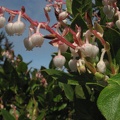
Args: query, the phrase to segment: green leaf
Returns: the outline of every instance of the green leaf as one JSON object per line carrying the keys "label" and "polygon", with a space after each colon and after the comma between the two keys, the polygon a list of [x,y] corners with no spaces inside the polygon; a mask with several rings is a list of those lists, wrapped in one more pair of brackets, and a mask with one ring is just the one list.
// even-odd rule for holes
{"label": "green leaf", "polygon": [[103,6],[102,1],[103,0],[95,0],[96,6]]}
{"label": "green leaf", "polygon": [[15,118],[7,111],[2,109],[1,112],[4,119],[5,120],[15,120]]}
{"label": "green leaf", "polygon": [[84,91],[83,90],[81,86],[79,85],[78,84],[75,88],[75,93],[77,98],[85,99]]}
{"label": "green leaf", "polygon": [[17,71],[18,70],[20,72],[26,72],[27,70],[27,64],[23,62],[20,62],[18,65]]}
{"label": "green leaf", "polygon": [[53,100],[55,102],[60,102],[62,98],[62,96],[60,94],[56,96]]}
{"label": "green leaf", "polygon": [[72,86],[68,84],[61,83],[60,85],[64,91],[67,98],[71,101],[73,101],[74,96],[74,92]]}
{"label": "green leaf", "polygon": [[38,116],[36,120],[43,120],[46,114],[46,110],[41,110],[41,112],[39,116]]}
{"label": "green leaf", "polygon": [[112,28],[110,28],[103,26],[104,32],[104,36],[103,36],[106,41],[109,42],[110,46],[111,44],[111,50],[114,55],[115,56],[117,52],[120,47],[120,33],[116,30]]}
{"label": "green leaf", "polygon": [[73,0],[72,5],[72,12],[75,17],[79,12],[81,16],[84,16],[84,14],[87,10],[91,15],[92,13],[92,8],[91,10],[92,6],[92,1],[90,0]]}
{"label": "green leaf", "polygon": [[72,84],[73,85],[79,85],[79,83],[80,81],[76,80],[79,78],[75,78],[79,76],[76,76],[66,73],[65,72],[53,69],[43,69],[45,70],[41,70],[42,74],[44,74],[45,77],[47,72],[47,75],[52,77],[54,80],[58,80],[59,82]]}
{"label": "green leaf", "polygon": [[72,6],[71,8],[72,4],[71,0],[66,0],[66,4],[67,10],[71,15],[72,13],[72,8],[71,10]]}
{"label": "green leaf", "polygon": [[116,61],[120,66],[120,48],[117,52],[116,57],[115,55]]}
{"label": "green leaf", "polygon": [[102,34],[104,33],[104,31],[100,24],[99,24],[96,22],[94,22],[94,29],[98,31],[96,32],[98,32]]}
{"label": "green leaf", "polygon": [[5,61],[3,65],[3,69],[6,74],[10,74],[13,69],[13,67],[10,62],[6,59],[5,60]]}
{"label": "green leaf", "polygon": [[80,14],[77,14],[73,20],[71,24],[71,28],[74,29],[75,29],[75,25],[76,25],[80,26],[83,31],[87,30],[88,29],[84,19],[82,18]]}
{"label": "green leaf", "polygon": [[63,110],[66,106],[67,108],[67,103],[63,103],[60,107],[59,105],[58,111]]}
{"label": "green leaf", "polygon": [[98,99],[97,103],[98,107],[107,120],[119,120],[120,118],[120,74],[116,74],[118,75],[114,76],[108,80],[109,84],[106,88],[103,89],[98,98]]}

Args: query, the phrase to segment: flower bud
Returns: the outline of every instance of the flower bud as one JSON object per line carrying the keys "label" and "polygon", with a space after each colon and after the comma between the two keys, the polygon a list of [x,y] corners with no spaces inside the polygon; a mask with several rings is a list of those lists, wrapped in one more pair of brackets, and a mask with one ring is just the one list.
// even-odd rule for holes
{"label": "flower bud", "polygon": [[14,23],[10,22],[5,26],[5,29],[8,35],[12,36],[14,34],[13,27],[12,29],[13,24]]}
{"label": "flower bud", "polygon": [[51,11],[51,7],[50,6],[46,6],[45,9],[48,13],[49,12]]}
{"label": "flower bud", "polygon": [[111,8],[111,11],[106,15],[108,19],[112,19],[114,15],[115,9],[113,8]]}
{"label": "flower bud", "polygon": [[0,28],[3,28],[5,24],[6,20],[5,17],[1,16],[0,17]]}
{"label": "flower bud", "polygon": [[66,61],[65,57],[61,55],[58,55],[53,58],[53,62],[55,66],[56,67],[62,69],[62,68],[64,65]]}
{"label": "flower bud", "polygon": [[103,12],[107,15],[111,12],[112,7],[109,5],[105,5],[103,8]]}
{"label": "flower bud", "polygon": [[103,80],[105,76],[102,74],[98,72],[96,72],[95,75],[96,80],[99,80],[97,81],[102,80]]}
{"label": "flower bud", "polygon": [[84,59],[79,59],[77,62],[77,68],[79,73],[85,73],[86,71],[85,63]]}
{"label": "flower bud", "polygon": [[75,59],[71,59],[68,63],[69,67],[72,72],[76,72],[77,70],[77,60]]}

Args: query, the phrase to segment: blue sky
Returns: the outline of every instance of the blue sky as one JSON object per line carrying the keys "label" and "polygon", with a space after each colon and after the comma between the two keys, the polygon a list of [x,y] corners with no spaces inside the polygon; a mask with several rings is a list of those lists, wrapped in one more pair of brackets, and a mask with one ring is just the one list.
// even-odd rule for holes
{"label": "blue sky", "polygon": [[[47,67],[48,67],[49,63],[51,59],[51,55],[52,53],[57,51],[57,48],[55,48],[48,43],[49,41],[50,40],[45,40],[44,43],[41,48],[34,48],[33,51],[26,51],[26,50],[23,43],[24,37],[25,39],[28,35],[28,30],[29,22],[23,20],[23,21],[26,25],[26,29],[22,36],[11,36],[13,37],[7,36],[9,40],[9,41],[13,42],[14,48],[13,48],[15,51],[15,55],[20,54],[22,55],[24,61],[26,62],[33,61],[29,66],[29,67],[33,67],[39,69],[41,65]],[[34,20],[41,22],[46,21],[46,19],[44,13],[43,8],[46,4],[46,0],[0,0],[0,6],[3,6],[13,10],[20,10],[21,6],[25,6],[26,10],[26,13]],[[57,21],[56,20],[54,16],[54,14],[50,13],[51,22],[50,25],[55,24],[53,23]],[[50,34],[44,30],[40,31],[45,34]],[[8,18],[8,13],[5,13],[5,16],[7,20]]]}

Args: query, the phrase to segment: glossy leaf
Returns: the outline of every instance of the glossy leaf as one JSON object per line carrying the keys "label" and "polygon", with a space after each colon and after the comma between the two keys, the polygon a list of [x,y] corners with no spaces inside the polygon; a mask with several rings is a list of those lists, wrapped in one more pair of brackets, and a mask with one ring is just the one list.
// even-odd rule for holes
{"label": "glossy leaf", "polygon": [[98,98],[97,105],[98,103],[98,107],[107,120],[116,120],[120,119],[120,113],[119,115],[120,111],[120,105],[119,107],[120,103],[120,74],[117,75],[112,77],[111,77],[108,82],[109,82],[109,85],[105,88],[103,89]]}
{"label": "glossy leaf", "polygon": [[15,118],[7,111],[2,109],[1,112],[4,119],[5,120],[15,120]]}
{"label": "glossy leaf", "polygon": [[87,24],[86,24],[84,19],[82,18],[80,14],[77,14],[73,20],[72,19],[71,28],[74,29],[75,29],[75,25],[77,25],[81,27],[82,31],[88,30],[87,29]]}
{"label": "glossy leaf", "polygon": [[108,43],[109,41],[109,43],[111,46],[111,50],[114,55],[114,57],[116,53],[120,47],[120,43],[119,45],[120,41],[120,33],[116,30],[112,28],[110,28],[103,26],[104,32],[104,38]]}
{"label": "glossy leaf", "polygon": [[52,77],[52,78],[59,81],[59,82],[66,83],[72,83],[72,85],[76,84],[75,85],[80,83],[75,79],[73,75],[57,70],[53,69],[46,69],[44,70],[40,71],[44,74],[44,73],[48,73],[46,74]]}
{"label": "glossy leaf", "polygon": [[73,101],[74,96],[74,92],[72,86],[68,84],[61,83],[61,86],[64,91],[67,98],[71,101]]}
{"label": "glossy leaf", "polygon": [[71,15],[72,13],[72,8],[71,10],[72,2],[71,0],[66,0],[66,4],[67,10]]}
{"label": "glossy leaf", "polygon": [[79,85],[78,84],[75,88],[75,93],[77,98],[85,99],[85,97],[82,87]]}
{"label": "glossy leaf", "polygon": [[75,17],[79,12],[81,16],[84,16],[84,14],[86,11],[90,13],[91,15],[92,13],[92,8],[91,10],[92,6],[92,1],[88,0],[73,0],[72,5],[72,12]]}

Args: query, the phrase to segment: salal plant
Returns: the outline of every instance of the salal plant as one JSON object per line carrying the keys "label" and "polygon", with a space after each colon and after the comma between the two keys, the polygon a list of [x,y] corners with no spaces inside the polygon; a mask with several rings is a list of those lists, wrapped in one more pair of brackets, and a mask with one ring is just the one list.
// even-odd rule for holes
{"label": "salal plant", "polygon": [[[46,17],[46,21],[40,22],[42,21],[34,20],[27,14],[24,6],[22,6],[20,10],[12,10],[8,8],[1,6],[0,9],[0,28],[5,28],[7,34],[14,37],[13,35],[22,35],[26,27],[29,27],[28,36],[22,40],[26,49],[30,52],[35,47],[42,47],[45,40],[49,39],[49,44],[59,49],[51,55],[52,57],[48,68],[43,67],[39,70],[34,70],[32,75],[28,75],[31,69],[27,69],[26,64],[18,56],[15,61],[13,56],[8,48],[0,53],[2,53],[3,61],[6,57],[5,65],[1,66],[4,70],[0,70],[0,76],[6,80],[12,78],[13,72],[15,72],[13,80],[15,81],[14,85],[5,87],[7,89],[13,92],[15,96],[9,101],[5,99],[4,93],[7,94],[3,88],[2,90],[0,100],[0,107],[2,110],[1,114],[4,119],[6,119],[6,116],[13,118],[13,116],[17,119],[23,119],[22,115],[26,116],[28,119],[37,120],[53,119],[88,120],[120,120],[120,111],[119,106],[120,102],[120,71],[119,69],[120,63],[120,0],[95,0],[95,3],[89,0],[47,0],[46,5],[43,10]],[[55,23],[52,26],[51,23],[52,19],[51,12],[54,12],[54,16],[56,19]],[[15,86],[19,85],[19,81],[24,79],[24,85],[21,83],[20,88]],[[31,25],[27,26],[21,19],[25,19]],[[9,13],[8,23],[5,17],[5,13]],[[12,110],[10,109],[14,110],[15,115],[6,111]],[[9,77],[3,76],[3,71],[10,76]],[[19,76],[21,78],[16,81],[15,76]],[[22,89],[26,89],[26,93],[22,94]],[[41,29],[48,31],[41,34]],[[11,66],[6,69],[4,68],[11,63]],[[11,76],[9,73],[9,69],[11,69]],[[17,21],[14,19],[17,15]],[[14,101],[12,107],[11,106],[12,101]],[[20,109],[24,108],[24,112]],[[26,79],[30,78],[27,82],[26,80]],[[19,114],[15,113],[17,110]],[[18,103],[19,99],[21,102]],[[47,51],[47,47],[45,53]],[[24,88],[21,87],[23,85]]]}

